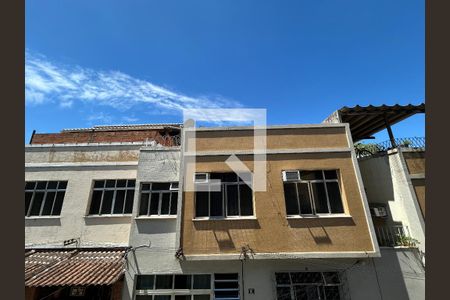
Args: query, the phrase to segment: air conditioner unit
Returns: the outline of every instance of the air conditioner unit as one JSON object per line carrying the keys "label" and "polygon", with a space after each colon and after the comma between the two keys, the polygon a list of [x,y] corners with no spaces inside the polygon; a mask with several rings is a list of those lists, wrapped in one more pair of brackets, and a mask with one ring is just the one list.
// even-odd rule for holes
{"label": "air conditioner unit", "polygon": [[387,211],[385,207],[373,207],[372,209],[371,207],[371,212],[372,216],[379,217],[387,217]]}
{"label": "air conditioner unit", "polygon": [[194,178],[194,182],[197,183],[205,183],[209,182],[209,173],[195,173]]}
{"label": "air conditioner unit", "polygon": [[300,180],[300,174],[298,170],[294,170],[290,171],[283,171],[282,173],[283,181],[296,181]]}

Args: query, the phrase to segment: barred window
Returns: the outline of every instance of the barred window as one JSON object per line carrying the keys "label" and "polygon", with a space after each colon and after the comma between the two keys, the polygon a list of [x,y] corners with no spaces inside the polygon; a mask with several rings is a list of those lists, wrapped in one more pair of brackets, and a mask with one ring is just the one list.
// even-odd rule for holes
{"label": "barred window", "polygon": [[338,179],[337,170],[327,170],[309,171],[296,170],[292,171],[283,171],[284,189],[284,193],[286,205],[286,212],[288,216],[297,215],[308,215],[325,214],[344,213],[344,211]]}
{"label": "barred window", "polygon": [[339,273],[335,272],[287,272],[283,273],[275,273],[276,280],[277,300],[290,300],[294,299],[303,300],[314,300],[318,299],[335,300],[343,299],[342,295],[342,284],[340,278]]}
{"label": "barred window", "polygon": [[158,274],[156,275],[137,275],[135,290],[136,290],[136,300],[161,300],[165,299],[170,300],[210,300],[212,295],[211,282],[211,274]]}
{"label": "barred window", "polygon": [[95,180],[91,200],[89,215],[130,214],[132,213],[133,202],[135,187],[135,180],[125,179],[114,179],[110,180]]}
{"label": "barred window", "polygon": [[215,273],[214,276],[214,299],[235,300],[240,300],[239,283],[239,277],[238,273]]}
{"label": "barred window", "polygon": [[[195,207],[195,214],[196,218],[207,217],[228,217],[251,216],[253,215],[253,194],[251,189],[236,173],[199,173],[202,174],[207,174],[205,180],[198,181],[198,176],[194,177],[196,178]],[[220,179],[220,186],[209,181],[215,179]],[[250,179],[252,174],[247,174]]]}
{"label": "barred window", "polygon": [[160,216],[177,215],[178,186],[178,182],[154,182],[152,183],[141,183],[141,190],[139,210],[139,216]]}
{"label": "barred window", "polygon": [[25,183],[25,216],[29,217],[32,216],[58,216],[60,215],[67,185],[67,181],[29,181]]}

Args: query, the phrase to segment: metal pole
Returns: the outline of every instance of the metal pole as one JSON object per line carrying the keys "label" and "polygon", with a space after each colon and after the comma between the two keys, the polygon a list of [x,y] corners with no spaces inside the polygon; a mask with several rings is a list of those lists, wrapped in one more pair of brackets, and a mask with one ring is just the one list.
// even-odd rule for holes
{"label": "metal pole", "polygon": [[392,148],[396,148],[397,147],[393,133],[390,125],[386,117],[386,114],[383,115],[386,127],[390,140]]}

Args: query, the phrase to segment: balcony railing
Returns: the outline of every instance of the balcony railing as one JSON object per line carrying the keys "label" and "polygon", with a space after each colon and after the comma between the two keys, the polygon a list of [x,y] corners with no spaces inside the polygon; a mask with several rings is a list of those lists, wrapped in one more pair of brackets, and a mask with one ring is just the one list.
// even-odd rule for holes
{"label": "balcony railing", "polygon": [[[372,156],[376,154],[385,152],[393,148],[390,140],[378,143],[357,143],[354,145],[356,154],[358,158],[368,157]],[[425,137],[410,137],[408,138],[396,138],[395,141],[397,147],[416,150],[425,150]]]}
{"label": "balcony railing", "polygon": [[375,227],[378,242],[380,247],[397,247],[401,246],[406,247],[417,247],[418,241],[410,236],[409,230],[407,226],[396,225],[394,226],[379,226]]}

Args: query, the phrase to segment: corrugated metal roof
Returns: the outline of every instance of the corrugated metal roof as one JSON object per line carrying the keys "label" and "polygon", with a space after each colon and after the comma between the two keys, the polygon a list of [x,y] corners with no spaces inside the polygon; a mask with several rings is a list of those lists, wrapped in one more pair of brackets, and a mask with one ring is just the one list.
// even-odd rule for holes
{"label": "corrugated metal roof", "polygon": [[109,285],[120,279],[124,272],[124,259],[125,249],[117,249],[85,250],[77,249],[75,250],[32,250],[32,253],[27,252],[25,256],[25,285],[30,287],[43,286],[60,286],[83,285]]}
{"label": "corrugated metal roof", "polygon": [[69,132],[90,131],[108,131],[131,130],[136,130],[159,129],[163,129],[169,127],[181,128],[182,123],[150,123],[148,124],[138,124],[116,125],[102,125],[94,126],[90,128],[82,128],[64,129],[60,132]]}
{"label": "corrugated metal roof", "polygon": [[407,104],[409,105],[388,105],[372,106],[374,105],[363,106],[357,105],[353,107],[349,107],[345,106],[334,112],[322,122],[329,123],[349,123],[351,133],[354,142],[359,140],[368,138],[374,134],[386,128],[386,122],[388,122],[391,126],[417,113],[425,113],[425,103],[422,103],[418,105]]}

